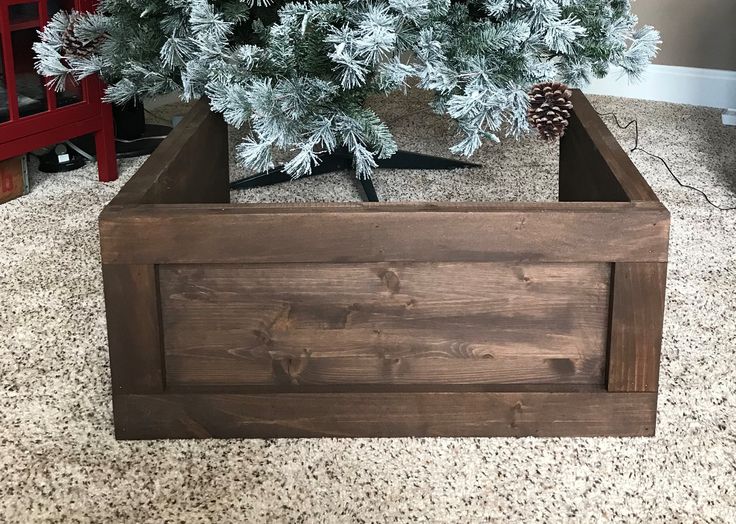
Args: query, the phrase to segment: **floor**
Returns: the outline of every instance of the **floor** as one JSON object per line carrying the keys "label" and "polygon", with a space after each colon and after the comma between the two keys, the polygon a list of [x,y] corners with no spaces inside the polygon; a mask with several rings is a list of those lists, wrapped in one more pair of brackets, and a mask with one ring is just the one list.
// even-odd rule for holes
{"label": "floor", "polygon": [[[506,520],[529,522],[655,521],[670,522],[736,522],[736,211],[717,211],[698,194],[678,186],[659,162],[637,151],[631,157],[672,213],[672,231],[657,437],[634,439],[361,439],[116,442],[113,437],[110,386],[96,216],[141,163],[141,159],[122,161],[122,180],[109,184],[96,183],[94,167],[59,175],[32,174],[32,194],[0,206],[0,508],[0,522],[267,522],[392,522],[396,521],[471,522]],[[718,110],[597,97],[593,103],[600,111],[640,120],[642,146],[667,158],[673,170],[687,182],[702,188],[721,206],[736,206],[736,128],[722,127]],[[554,199],[555,152],[551,147],[531,139],[486,147],[478,158],[484,169],[451,173],[386,173],[376,176],[382,198],[537,200]],[[394,116],[394,128],[402,147],[445,155],[448,123],[397,98],[377,101],[383,114]],[[340,174],[233,197],[237,200],[306,200],[358,198],[355,183],[348,175]],[[623,145],[633,144],[633,130],[613,130]]]}

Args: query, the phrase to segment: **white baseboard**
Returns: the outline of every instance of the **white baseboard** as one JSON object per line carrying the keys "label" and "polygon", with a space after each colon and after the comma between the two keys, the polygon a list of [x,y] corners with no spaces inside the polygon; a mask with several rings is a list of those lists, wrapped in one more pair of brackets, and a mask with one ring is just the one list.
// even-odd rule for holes
{"label": "white baseboard", "polygon": [[736,126],[736,109],[728,109],[723,112],[722,119],[724,125],[729,126]]}
{"label": "white baseboard", "polygon": [[736,107],[736,71],[729,71],[658,65],[650,65],[641,82],[631,81],[619,71],[614,71],[603,79],[596,79],[583,91],[587,93],[670,102],[720,108],[729,108]]}

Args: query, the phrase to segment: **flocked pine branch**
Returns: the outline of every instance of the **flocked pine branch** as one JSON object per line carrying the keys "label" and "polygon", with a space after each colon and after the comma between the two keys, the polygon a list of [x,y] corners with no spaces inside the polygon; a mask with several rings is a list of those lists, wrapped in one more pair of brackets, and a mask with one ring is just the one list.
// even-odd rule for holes
{"label": "flocked pine branch", "polygon": [[229,124],[249,131],[237,152],[245,167],[258,171],[272,166],[274,149],[291,150],[292,158],[285,167],[294,176],[303,176],[338,146],[352,151],[358,176],[369,177],[378,159],[392,155],[397,149],[388,126],[365,105],[369,95],[419,88],[434,92],[433,108],[457,121],[458,139],[451,151],[470,156],[486,142],[498,142],[502,136],[518,137],[527,131],[528,88],[538,82],[563,81],[578,87],[615,66],[636,79],[658,51],[659,33],[649,27],[638,28],[628,0],[328,0],[324,1],[246,0],[103,0],[95,14],[58,13],[46,27],[36,48],[38,69],[58,88],[91,74],[100,74],[109,85],[105,98],[118,103],[134,98],[178,90],[187,101],[207,94],[213,110],[222,113]]}

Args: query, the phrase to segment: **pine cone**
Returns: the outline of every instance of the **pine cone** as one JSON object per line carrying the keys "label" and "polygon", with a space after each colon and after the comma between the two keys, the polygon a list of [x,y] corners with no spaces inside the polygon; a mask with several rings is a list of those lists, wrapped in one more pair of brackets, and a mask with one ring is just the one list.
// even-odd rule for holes
{"label": "pine cone", "polygon": [[63,55],[68,58],[87,58],[95,52],[104,39],[101,35],[93,40],[85,42],[75,35],[75,30],[76,26],[82,18],[82,15],[75,13],[70,16],[68,24],[61,37]]}
{"label": "pine cone", "polygon": [[530,124],[536,128],[544,140],[555,140],[561,138],[569,124],[569,120],[573,106],[571,99],[572,93],[565,84],[554,82],[536,84],[529,93],[530,103],[528,117]]}

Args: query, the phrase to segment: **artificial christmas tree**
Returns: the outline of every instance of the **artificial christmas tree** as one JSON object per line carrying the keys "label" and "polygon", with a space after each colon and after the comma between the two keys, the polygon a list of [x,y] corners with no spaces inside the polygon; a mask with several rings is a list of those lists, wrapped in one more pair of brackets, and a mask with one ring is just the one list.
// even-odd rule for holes
{"label": "artificial christmas tree", "polygon": [[212,110],[222,113],[228,123],[237,127],[249,126],[250,133],[237,150],[246,167],[259,172],[273,167],[273,149],[286,149],[293,153],[284,170],[294,177],[309,174],[325,155],[344,147],[351,155],[358,177],[369,177],[378,160],[389,158],[398,150],[388,127],[364,102],[369,95],[417,87],[435,92],[434,109],[456,120],[458,140],[452,151],[470,157],[484,141],[498,142],[503,135],[517,137],[528,131],[529,87],[541,82],[563,81],[574,87],[607,73],[612,64],[637,77],[655,55],[660,35],[650,27],[638,28],[628,0],[407,0],[323,2],[286,2],[272,5],[234,0],[104,0],[96,14],[84,15],[84,23],[76,22],[73,33],[86,45],[95,44],[96,52],[71,57],[64,54],[64,36],[73,17],[60,13],[48,26],[37,49],[39,71],[60,83],[70,76],[79,78],[98,73],[110,83],[106,99],[118,103],[177,89],[186,100],[209,95]]}

